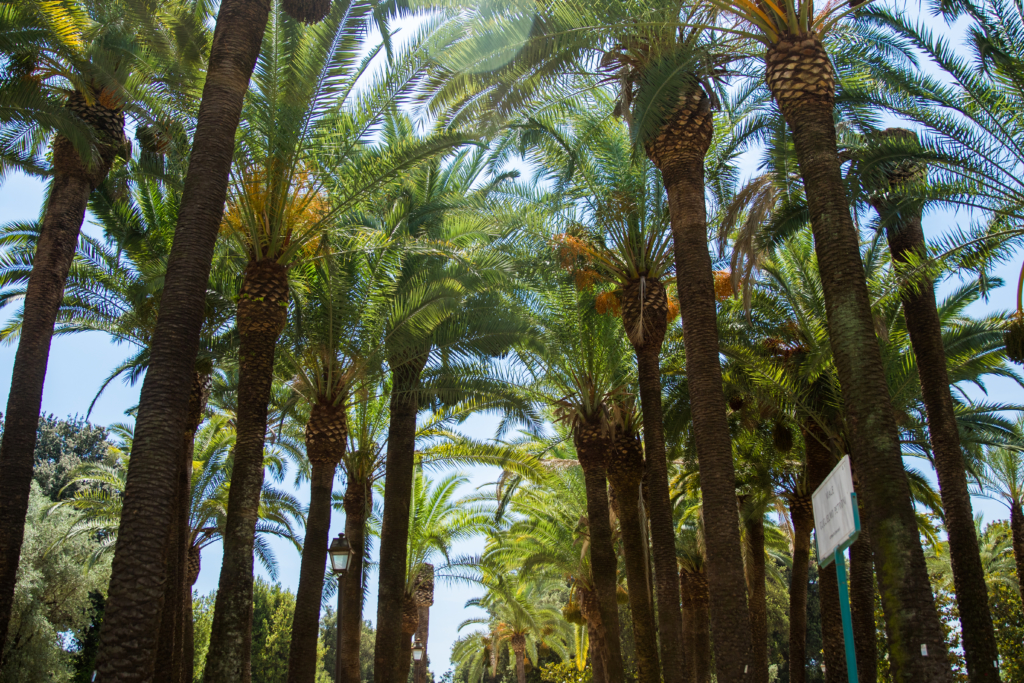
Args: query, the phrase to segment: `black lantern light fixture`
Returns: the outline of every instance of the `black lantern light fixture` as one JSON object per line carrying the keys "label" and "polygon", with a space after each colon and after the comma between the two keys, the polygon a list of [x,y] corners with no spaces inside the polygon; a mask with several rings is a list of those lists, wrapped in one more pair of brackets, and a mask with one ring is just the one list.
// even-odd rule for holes
{"label": "black lantern light fixture", "polygon": [[333,573],[342,577],[348,568],[352,554],[350,545],[346,538],[344,533],[340,533],[331,543],[329,550],[329,556]]}
{"label": "black lantern light fixture", "polygon": [[413,660],[417,662],[422,661],[425,651],[422,640],[418,633],[415,638],[414,644],[412,650]]}

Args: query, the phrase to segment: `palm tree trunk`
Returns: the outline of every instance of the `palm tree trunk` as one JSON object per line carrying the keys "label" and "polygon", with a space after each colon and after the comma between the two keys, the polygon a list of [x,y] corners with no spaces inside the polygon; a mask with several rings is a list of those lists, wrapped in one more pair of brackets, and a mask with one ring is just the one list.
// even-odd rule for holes
{"label": "palm tree trunk", "polygon": [[412,660],[412,649],[414,636],[419,627],[419,610],[412,595],[406,594],[403,597],[403,608],[401,620],[400,650],[399,659],[394,670],[395,680],[401,683],[408,683]]}
{"label": "palm tree trunk", "polygon": [[[989,606],[987,589],[974,520],[958,428],[951,394],[941,327],[932,278],[921,278],[902,292],[904,316],[918,368],[933,454],[944,514],[956,598],[960,616],[964,653],[971,682],[998,681],[998,651]],[[891,191],[876,199],[874,205],[884,224],[892,258],[895,263],[905,263],[912,257],[928,258],[922,226],[923,207],[919,202],[911,208],[896,205]],[[903,129],[887,129],[882,135],[891,138],[917,138],[913,132]],[[889,174],[890,187],[899,198],[899,186],[904,179],[895,172]],[[911,165],[908,169],[912,176],[923,177],[926,171],[922,165]]]}
{"label": "palm tree trunk", "polygon": [[[654,562],[662,670],[665,683],[683,683],[685,676],[682,615],[680,601],[672,506],[669,494],[667,460],[665,448],[660,375],[660,353],[667,326],[667,297],[663,284],[656,280],[644,279],[633,283],[626,289],[623,305],[623,320],[637,357],[639,388],[644,428],[644,444],[647,456],[646,469],[652,552]],[[636,333],[643,330],[642,337]]]}
{"label": "palm tree trunk", "polygon": [[686,581],[691,597],[694,644],[692,668],[695,683],[709,683],[711,675],[711,653],[710,606],[709,583],[705,572],[689,572],[684,570]]}
{"label": "palm tree trunk", "polygon": [[715,608],[711,616],[716,655],[714,660],[719,681],[742,681],[751,662],[750,619],[747,603],[735,495],[735,475],[722,382],[712,266],[709,252],[705,199],[704,161],[713,132],[709,98],[699,86],[684,99],[657,139],[648,145],[648,155],[661,170],[668,195],[675,254],[677,279],[695,441],[699,465],[707,543],[707,573],[711,598]]}
{"label": "palm tree trunk", "polygon": [[616,591],[617,560],[613,547],[606,477],[606,457],[611,448],[610,438],[605,435],[600,424],[583,423],[574,428],[574,439],[578,458],[583,469],[587,502],[587,511],[590,542],[591,569],[606,658],[604,667],[607,683],[622,683],[624,674],[621,652]]}
{"label": "palm tree trunk", "polygon": [[188,553],[187,576],[187,585],[188,601],[184,624],[184,647],[185,657],[182,670],[182,683],[191,683],[194,679],[194,619],[192,597],[194,586],[200,573],[201,551],[195,547],[190,547]]}
{"label": "palm tree trunk", "polygon": [[317,650],[321,604],[329,538],[333,485],[337,466],[344,454],[347,436],[346,405],[342,400],[338,406],[330,402],[318,402],[312,408],[305,432],[306,451],[312,467],[310,500],[301,560],[289,652],[288,683],[314,683],[316,676]]}
{"label": "palm tree trunk", "polygon": [[417,635],[416,633],[414,638],[418,636],[424,648],[424,654],[420,660],[414,663],[414,683],[426,683],[428,670],[428,658],[426,655],[426,648],[428,647],[429,631],[429,621],[430,605],[418,605],[419,618]]}
{"label": "palm tree trunk", "polygon": [[343,610],[338,626],[341,630],[341,652],[337,653],[336,676],[336,683],[360,683],[360,668],[359,655],[361,636],[363,601],[362,583],[363,573],[363,557],[365,550],[365,535],[366,513],[368,506],[367,496],[370,489],[370,482],[354,478],[350,474],[343,503],[346,515],[345,533],[351,549],[351,555],[344,585]]}
{"label": "palm tree trunk", "polygon": [[274,375],[274,358],[278,336],[285,326],[288,280],[286,269],[273,260],[250,261],[244,276],[237,316],[239,336],[239,377],[236,438],[224,535],[223,556],[204,677],[205,683],[234,683],[247,680],[251,649],[253,572],[255,534],[264,475],[263,457],[267,424],[267,415]]}
{"label": "palm tree trunk", "polygon": [[751,680],[755,683],[768,683],[769,677],[766,579],[765,566],[765,536],[763,515],[757,514],[744,521],[746,535],[747,560],[745,564],[745,571],[750,607],[753,663],[751,669]]}
{"label": "palm tree trunk", "polygon": [[[58,134],[53,145],[54,174],[33,260],[32,271],[27,285],[21,331],[13,369],[0,453],[0,512],[0,654],[6,642],[34,467],[34,456],[43,389],[53,329],[76,248],[90,193],[108,173],[114,156],[112,146],[93,156],[93,168],[86,167],[70,141]],[[123,130],[123,115],[97,105],[86,109],[99,110],[118,116]],[[103,129],[97,129],[99,135],[107,132]],[[71,98],[82,96],[75,91]]]}
{"label": "palm tree trunk", "polygon": [[790,498],[790,513],[793,530],[793,548],[791,581],[789,593],[789,611],[790,619],[789,642],[789,679],[791,683],[806,683],[806,671],[807,596],[809,577],[810,555],[810,537],[814,524],[813,511],[809,495],[797,494]]}
{"label": "palm tree trunk", "polygon": [[680,591],[682,607],[681,611],[682,615],[683,631],[684,679],[685,683],[696,683],[696,672],[695,668],[696,656],[696,630],[693,597],[693,590],[690,579],[688,577],[688,572],[682,570],[679,572],[680,578]]}
{"label": "palm tree trunk", "polygon": [[606,655],[603,650],[604,646],[603,638],[599,633],[599,629],[592,625],[588,620],[588,638],[590,643],[592,676],[592,683],[607,683],[604,666]]}
{"label": "palm tree trunk", "polygon": [[850,546],[850,598],[859,683],[875,683],[877,678],[877,652],[874,613],[875,602],[874,571],[869,541],[863,528],[859,539]]}
{"label": "palm tree trunk", "polygon": [[408,534],[415,452],[415,440],[420,378],[429,354],[427,350],[392,364],[393,387],[390,399],[390,420],[385,477],[385,494],[380,551],[377,626],[374,659],[374,683],[406,683],[398,677],[401,660],[401,621],[394,616],[402,613],[405,590]]}
{"label": "palm tree trunk", "polygon": [[[159,683],[179,683],[185,680],[185,662],[191,660],[193,654],[186,640],[187,620],[192,611],[191,590],[188,567],[191,542],[190,516],[191,506],[191,482],[195,435],[202,421],[211,384],[210,374],[195,370],[193,374],[186,428],[183,434],[174,507],[175,522],[171,526],[168,540],[169,556],[167,567],[169,577],[166,586],[160,638],[157,655],[159,661],[167,664],[156,668],[154,682]],[[191,681],[191,673],[187,681]]]}
{"label": "palm tree trunk", "polygon": [[515,656],[515,660],[517,683],[526,683],[525,664],[525,637],[518,634],[512,637],[511,644]]}
{"label": "palm tree trunk", "polygon": [[1010,519],[1012,546],[1014,555],[1019,586],[1024,586],[1024,508],[1019,501],[1013,501],[1010,508]]}
{"label": "palm tree trunk", "polygon": [[258,54],[269,12],[269,0],[223,0],[220,6],[189,165],[157,323],[151,347],[151,358],[141,394],[132,454],[97,663],[99,683],[143,679],[154,671],[164,581],[163,566],[168,528],[173,522],[172,512],[177,449],[187,417],[190,389],[188,379],[195,367],[200,331],[205,315],[205,294],[224,205],[242,104]]}
{"label": "palm tree trunk", "polygon": [[848,680],[845,652],[845,648],[837,575],[834,562],[826,567],[819,566],[819,587],[823,651],[827,680],[843,682]]}
{"label": "palm tree trunk", "polygon": [[[620,522],[624,561],[627,577],[629,603],[635,638],[635,652],[638,670],[636,679],[641,683],[657,683],[661,680],[657,645],[658,635],[650,592],[649,570],[646,557],[647,546],[639,509],[641,504],[639,492],[641,472],[635,472],[632,476],[621,474],[609,477],[614,494],[615,510]],[[641,444],[638,436],[620,434],[616,441],[616,451],[633,450],[642,468]]]}
{"label": "palm tree trunk", "polygon": [[828,57],[818,38],[812,35],[785,39],[770,48],[766,57],[768,83],[791,130],[807,198],[826,307],[830,344],[840,382],[852,459],[862,485],[866,523],[880,569],[879,585],[890,638],[890,658],[898,681],[951,681],[950,663],[929,582],[908,483],[902,464],[900,444],[877,340],[859,248],[859,235],[853,223],[840,166],[833,114],[834,81]]}

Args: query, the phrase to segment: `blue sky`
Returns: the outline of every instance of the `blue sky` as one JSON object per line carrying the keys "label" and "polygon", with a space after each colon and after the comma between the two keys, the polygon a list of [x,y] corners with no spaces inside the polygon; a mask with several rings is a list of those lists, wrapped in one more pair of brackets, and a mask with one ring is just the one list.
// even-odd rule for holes
{"label": "blue sky", "polygon": [[[128,355],[130,348],[113,344],[102,333],[88,333],[55,339],[52,346],[42,406],[43,412],[59,416],[84,415],[98,388],[111,369]],[[457,624],[479,612],[462,609],[466,600],[481,593],[477,587],[462,585],[452,586],[438,585],[432,614],[429,653],[433,669],[438,675],[447,669],[451,644],[457,636]],[[37,219],[42,203],[44,188],[42,181],[13,173],[0,187],[0,216],[4,222]],[[140,385],[128,386],[119,381],[111,384],[97,403],[90,418],[93,422],[106,425],[130,420],[124,411],[137,403]],[[1016,262],[1003,265],[996,273],[1010,285],[994,292],[990,300],[976,304],[972,312],[1012,309],[1015,305],[1013,287],[1018,276],[1019,254]],[[280,567],[280,581],[294,591],[298,579],[299,555],[288,543],[273,542]],[[204,552],[202,572],[196,587],[201,594],[216,588],[220,565],[220,546],[213,546]],[[933,236],[970,221],[966,213],[941,211],[927,214],[925,224],[926,234]],[[1024,402],[1024,392],[1011,381],[999,380],[987,385],[988,400],[1007,403]],[[9,394],[15,346],[0,346],[0,396]],[[494,416],[476,416],[466,423],[464,430],[473,437],[487,439],[493,436],[497,421]],[[1006,508],[991,501],[976,498],[974,509],[988,520],[1006,517]],[[470,483],[463,489],[464,494],[495,479],[496,469],[478,468],[468,472]],[[372,622],[376,615],[376,578],[372,577],[365,614]],[[483,542],[475,541],[456,549],[458,553],[480,551]],[[342,530],[343,518],[336,513],[332,521],[332,536]],[[744,173],[754,172],[755,154],[745,158]],[[949,31],[935,20],[927,18],[936,30]],[[303,500],[309,500],[307,487],[297,492]],[[940,288],[940,294],[956,285],[947,281]],[[972,387],[967,393],[979,398],[984,394]],[[927,469],[927,463],[920,461],[912,463],[920,469]],[[906,9],[917,15],[916,5]],[[86,226],[87,231],[96,231],[95,227]]]}

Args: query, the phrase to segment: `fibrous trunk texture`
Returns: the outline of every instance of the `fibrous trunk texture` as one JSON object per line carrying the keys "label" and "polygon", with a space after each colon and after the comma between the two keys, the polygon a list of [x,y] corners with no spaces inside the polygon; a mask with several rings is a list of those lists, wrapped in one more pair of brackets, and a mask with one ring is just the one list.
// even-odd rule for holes
{"label": "fibrous trunk texture", "polygon": [[661,679],[657,646],[658,636],[650,589],[650,571],[647,560],[647,546],[643,520],[640,510],[641,504],[640,488],[643,475],[643,450],[639,436],[621,429],[616,435],[612,454],[609,459],[608,476],[615,495],[616,511],[620,523],[623,552],[628,584],[628,597],[635,638],[635,653],[637,664],[637,680],[641,683],[659,683]]}
{"label": "fibrous trunk texture", "polygon": [[424,654],[418,662],[414,662],[414,683],[426,683],[428,659],[426,653],[429,637],[429,621],[430,609],[434,601],[434,566],[428,563],[420,566],[413,597],[418,609],[418,625],[414,638],[421,642],[424,649]]}
{"label": "fibrous trunk texture", "polygon": [[890,659],[897,681],[951,681],[951,670],[940,623],[931,591],[906,475],[903,469],[900,444],[877,340],[859,247],[859,235],[852,221],[840,166],[833,114],[834,80],[829,59],[818,37],[811,35],[783,36],[766,54],[767,82],[792,132],[800,171],[804,182],[826,308],[830,344],[841,385],[848,440],[863,492],[863,519],[869,529],[890,639]]}
{"label": "fibrous trunk texture", "polygon": [[190,517],[192,464],[195,434],[201,424],[211,386],[211,377],[207,372],[194,371],[186,427],[183,434],[174,505],[174,520],[168,535],[168,580],[165,586],[165,608],[162,615],[160,641],[157,656],[162,665],[155,670],[155,683],[178,683],[191,680],[193,654],[188,632],[192,609],[189,558],[191,543]]}
{"label": "fibrous trunk texture", "polygon": [[297,20],[309,24],[316,23],[321,21],[329,14],[331,5],[331,0],[282,0],[282,8],[288,15]]}
{"label": "fibrous trunk texture", "polygon": [[305,432],[306,452],[311,464],[311,491],[295,606],[289,654],[288,683],[311,683],[315,681],[320,612],[329,538],[333,485],[336,468],[344,454],[347,436],[346,404],[341,400],[317,402],[312,408]]}
{"label": "fibrous trunk texture", "polygon": [[584,473],[590,546],[591,568],[594,584],[594,592],[599,615],[605,655],[604,668],[607,683],[622,683],[624,674],[621,652],[616,591],[617,560],[613,546],[606,478],[607,457],[612,447],[611,439],[599,421],[578,424],[574,429],[573,436],[578,458]]}
{"label": "fibrous trunk texture", "polygon": [[715,665],[719,681],[743,681],[751,663],[750,622],[744,581],[738,517],[735,502],[735,476],[722,382],[712,267],[708,246],[704,174],[704,159],[711,141],[713,129],[709,98],[700,87],[684,91],[675,113],[664,126],[661,134],[647,146],[648,155],[661,170],[669,201],[670,219],[674,242],[678,287],[695,442],[699,464],[707,544],[707,573],[713,609],[711,614],[716,654]]}
{"label": "fibrous trunk texture", "polygon": [[577,592],[581,613],[587,623],[590,655],[590,659],[593,671],[592,680],[596,683],[608,683],[606,665],[609,656],[607,651],[606,632],[602,624],[600,609],[595,591],[591,589],[579,588]]}
{"label": "fibrous trunk texture", "polygon": [[396,668],[395,680],[403,682],[408,681],[412,658],[413,637],[419,626],[419,609],[413,596],[406,594],[403,600],[403,609],[401,621],[400,658]]}
{"label": "fibrous trunk texture", "polygon": [[646,479],[654,566],[663,680],[667,683],[683,683],[685,672],[682,615],[680,602],[672,506],[669,493],[661,398],[662,390],[660,379],[660,353],[667,327],[668,302],[664,286],[660,281],[642,277],[624,290],[622,300],[623,321],[637,357],[639,387],[644,427],[644,444],[646,451]]}
{"label": "fibrous trunk texture", "polygon": [[1024,586],[1024,508],[1019,501],[1014,501],[1010,509],[1010,518],[1012,545],[1015,559],[1017,578],[1018,576],[1018,585]]}
{"label": "fibrous trunk texture", "polygon": [[515,634],[511,640],[511,645],[515,656],[515,660],[517,683],[526,683],[525,662],[525,651],[526,649],[525,636],[521,634]]}
{"label": "fibrous trunk texture", "polygon": [[683,601],[686,606],[685,617],[688,647],[686,653],[686,662],[689,680],[695,683],[709,683],[711,671],[711,645],[708,580],[704,572],[691,571],[684,569],[680,574],[682,591],[684,596]]}
{"label": "fibrous trunk texture", "polygon": [[101,146],[87,167],[69,140],[58,134],[53,143],[53,175],[25,295],[21,331],[14,363],[0,451],[0,569],[0,652],[6,642],[34,467],[34,455],[42,396],[53,329],[76,248],[90,193],[106,177],[123,136],[124,116],[120,110],[110,110],[99,104],[87,106],[82,95],[76,91],[69,96],[68,105],[94,129]]}
{"label": "fibrous trunk texture", "polygon": [[848,679],[846,662],[844,637],[840,607],[837,574],[834,562],[826,567],[819,567],[819,589],[823,646],[823,653],[827,676],[829,681],[844,681]]}
{"label": "fibrous trunk texture", "polygon": [[850,546],[850,598],[859,683],[874,683],[877,679],[877,651],[874,612],[875,602],[874,571],[869,540],[863,528],[857,541]]}
{"label": "fibrous trunk texture", "polygon": [[810,553],[810,538],[814,523],[813,512],[810,496],[806,494],[791,495],[789,502],[791,521],[793,528],[792,572],[789,592],[789,613],[790,617],[789,640],[789,678],[792,683],[806,683],[807,592],[809,579]]}
{"label": "fibrous trunk texture", "polygon": [[[989,607],[984,568],[982,564],[959,434],[946,364],[946,357],[932,278],[920,278],[904,289],[901,295],[906,324],[918,368],[933,454],[932,460],[936,471],[942,503],[956,597],[962,629],[962,640],[969,678],[973,682],[998,681],[998,650]],[[919,163],[903,162],[887,170],[889,186],[875,196],[873,203],[883,223],[894,263],[905,263],[915,257],[925,259],[927,252],[922,223],[923,206],[922,202],[906,202],[906,185],[923,179],[927,170]],[[913,132],[903,129],[888,129],[881,134],[884,139],[917,138]]]}
{"label": "fibrous trunk texture", "polygon": [[429,353],[425,350],[419,354],[396,360],[392,363],[393,387],[390,399],[390,422],[385,475],[385,489],[380,551],[377,626],[374,659],[374,683],[405,683],[398,677],[401,655],[401,623],[393,616],[401,613],[405,594],[407,547],[415,452],[415,438],[420,378]]}
{"label": "fibrous trunk texture", "polygon": [[365,525],[371,487],[369,481],[349,477],[343,504],[346,516],[345,533],[351,549],[349,564],[343,584],[343,605],[338,626],[341,630],[340,641],[340,651],[337,655],[336,674],[336,683],[360,683],[360,672],[359,651],[360,647],[363,601],[362,585],[363,569],[363,554],[365,550]]}
{"label": "fibrous trunk texture", "polygon": [[268,408],[274,376],[274,361],[277,339],[286,324],[286,306],[288,298],[288,278],[286,269],[273,259],[249,262],[244,275],[238,304],[237,325],[239,336],[239,375],[236,437],[224,537],[223,556],[204,677],[206,683],[233,683],[247,678],[251,651],[253,571],[255,534],[264,475],[264,452]]}
{"label": "fibrous trunk texture", "polygon": [[746,553],[745,573],[750,604],[752,649],[751,680],[755,683],[769,683],[767,606],[765,560],[765,535],[763,515],[756,514],[744,521]]}
{"label": "fibrous trunk texture", "polygon": [[599,648],[603,648],[603,642],[598,632],[598,628],[592,625],[588,621],[588,637],[590,644],[590,654],[593,683],[607,683],[603,664],[606,657]]}
{"label": "fibrous trunk texture", "polygon": [[97,661],[99,683],[146,680],[154,672],[163,590],[166,541],[172,517],[178,448],[187,417],[191,374],[194,370],[205,311],[205,297],[216,239],[222,215],[242,104],[259,51],[269,13],[268,0],[222,0],[219,9],[174,240],[168,265],[157,324],[150,349],[150,361],[142,389],[120,526]]}

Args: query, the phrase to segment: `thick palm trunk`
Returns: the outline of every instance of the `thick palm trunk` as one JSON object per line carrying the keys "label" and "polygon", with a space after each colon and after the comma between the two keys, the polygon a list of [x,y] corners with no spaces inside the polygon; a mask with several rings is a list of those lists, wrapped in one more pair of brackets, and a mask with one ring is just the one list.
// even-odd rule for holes
{"label": "thick palm trunk", "polygon": [[869,541],[863,528],[860,537],[850,548],[850,598],[859,683],[875,683],[877,676],[877,657],[876,634],[874,615],[874,571]]}
{"label": "thick palm trunk", "polygon": [[688,630],[692,634],[691,647],[686,653],[687,668],[694,683],[709,683],[711,672],[711,656],[710,605],[708,581],[704,572],[689,571],[684,569],[681,573],[681,583],[685,597],[684,602],[689,606],[686,618]]}
{"label": "thick palm trunk", "polygon": [[662,389],[660,379],[660,352],[667,326],[667,296],[662,282],[644,278],[631,284],[623,294],[623,320],[637,357],[639,386],[644,428],[644,444],[647,456],[646,475],[658,614],[662,670],[665,683],[683,683],[685,668],[683,653],[683,631],[672,507],[669,493],[662,410]]}
{"label": "thick palm trunk", "polygon": [[1024,508],[1018,501],[1010,507],[1010,519],[1012,546],[1015,559],[1017,577],[1019,586],[1024,586]]}
{"label": "thick palm trunk", "polygon": [[607,683],[607,679],[605,675],[604,664],[606,656],[600,648],[603,648],[603,640],[599,633],[599,629],[588,622],[588,637],[590,644],[590,654],[592,674],[592,683]]}
{"label": "thick palm trunk", "polygon": [[578,458],[583,469],[586,493],[591,565],[597,609],[599,613],[605,654],[604,669],[607,683],[622,683],[624,674],[621,652],[616,589],[617,559],[613,548],[606,477],[606,458],[613,445],[600,424],[582,423],[574,428],[574,440]]}
{"label": "thick palm trunk", "polygon": [[417,629],[414,637],[420,640],[424,649],[424,654],[418,662],[414,662],[414,683],[426,683],[427,671],[427,661],[426,650],[429,638],[429,621],[430,609],[434,601],[434,565],[425,562],[419,568],[413,596],[417,609]]}
{"label": "thick palm trunk", "polygon": [[525,648],[526,650],[525,636],[518,634],[512,637],[511,643],[515,658],[515,665],[516,669],[517,683],[526,683],[525,662]]}
{"label": "thick palm trunk", "polygon": [[188,622],[192,608],[188,566],[191,543],[190,519],[192,466],[195,435],[202,421],[211,384],[210,374],[194,370],[186,426],[182,440],[174,507],[175,522],[171,525],[168,537],[168,580],[166,584],[159,645],[157,655],[158,661],[166,663],[155,670],[155,683],[178,683],[191,681],[191,667],[187,666],[190,675],[185,677],[186,661],[190,661],[193,655],[190,644],[186,643]]}
{"label": "thick palm trunk", "polygon": [[343,607],[338,626],[341,630],[341,650],[337,655],[335,683],[360,683],[360,666],[359,657],[363,603],[362,581],[363,573],[363,557],[365,550],[365,528],[368,503],[369,482],[350,477],[343,502],[346,516],[345,533],[351,549],[349,564],[343,586]]}
{"label": "thick palm trunk", "polygon": [[412,649],[414,636],[419,627],[419,610],[413,596],[406,594],[403,599],[403,610],[401,620],[400,652],[398,661],[395,668],[395,680],[401,683],[407,683],[412,662]]}
{"label": "thick palm trunk", "polygon": [[696,638],[694,618],[694,609],[692,591],[686,571],[680,571],[680,592],[682,608],[681,610],[683,630],[684,679],[685,683],[696,683],[696,674],[694,669],[696,646]]}
{"label": "thick palm trunk", "polygon": [[745,574],[750,605],[752,652],[751,680],[755,683],[768,683],[769,679],[767,608],[765,561],[765,536],[763,515],[758,514],[744,521],[746,550]]}
{"label": "thick palm trunk", "polygon": [[13,369],[0,453],[0,566],[0,655],[6,642],[34,467],[34,455],[42,396],[53,329],[76,248],[90,193],[108,173],[114,156],[113,143],[123,136],[124,115],[97,105],[87,108],[80,93],[74,92],[69,99],[69,105],[92,125],[100,138],[110,143],[93,156],[92,167],[85,166],[70,141],[58,134],[53,145],[54,173],[33,260],[33,266],[26,290],[22,327]]}
{"label": "thick palm trunk", "polygon": [[333,487],[336,468],[344,454],[347,436],[346,406],[343,400],[337,405],[327,401],[316,403],[312,408],[305,432],[306,451],[312,467],[310,501],[306,525],[306,534],[303,545],[289,653],[288,683],[311,683],[315,681],[320,612],[328,547]]}
{"label": "thick palm trunk", "polygon": [[[932,461],[936,471],[942,503],[956,597],[962,629],[963,646],[969,677],[972,682],[998,681],[998,651],[989,607],[987,590],[977,537],[958,428],[952,399],[933,281],[924,277],[902,292],[904,315],[919,373],[933,453]],[[905,263],[913,257],[928,258],[922,225],[922,207],[919,202],[912,207],[898,206],[903,184],[923,177],[926,171],[920,164],[907,163],[890,171],[888,192],[878,196],[873,203],[884,224],[892,258],[895,263]],[[913,132],[902,129],[887,129],[882,135],[891,138],[917,138]]]}
{"label": "thick palm trunk", "polygon": [[635,651],[638,671],[637,680],[641,683],[659,683],[661,679],[657,648],[658,636],[653,607],[650,596],[650,572],[647,561],[647,545],[640,510],[640,490],[643,467],[642,445],[638,436],[621,430],[614,441],[614,451],[609,461],[608,476],[613,488],[616,512],[619,519],[628,586],[628,596],[635,638]]}
{"label": "thick palm trunk", "polygon": [[204,676],[205,683],[235,683],[248,680],[251,648],[253,572],[255,533],[264,475],[264,452],[268,408],[274,376],[274,361],[277,339],[286,324],[286,307],[288,292],[288,279],[286,269],[273,260],[250,261],[244,274],[237,316],[239,336],[239,377],[236,438],[224,535],[223,557]]}
{"label": "thick palm trunk", "polygon": [[834,81],[828,57],[816,35],[785,38],[770,48],[766,57],[768,83],[791,130],[807,198],[826,307],[830,344],[841,386],[851,455],[863,489],[863,518],[871,536],[885,615],[891,637],[890,657],[897,681],[951,681],[950,665],[927,574],[907,478],[902,465],[900,444],[879,350],[859,248],[859,235],[852,221],[840,167],[833,114]]}
{"label": "thick palm trunk", "polygon": [[845,653],[845,647],[838,587],[837,573],[834,562],[826,567],[819,567],[819,588],[824,661],[826,666],[827,681],[848,681]]}
{"label": "thick palm trunk", "polygon": [[735,503],[735,474],[722,384],[712,266],[709,252],[705,200],[704,161],[713,132],[709,98],[699,87],[681,98],[680,105],[656,140],[648,144],[648,155],[661,170],[668,195],[675,254],[678,289],[695,441],[699,464],[707,544],[707,573],[713,609],[711,613],[716,655],[715,664],[719,681],[744,681],[751,664],[750,622],[743,571],[738,518]]}
{"label": "thick palm trunk", "polygon": [[793,530],[792,572],[789,593],[789,614],[790,618],[789,639],[789,679],[791,683],[805,683],[806,677],[807,596],[809,577],[810,555],[810,538],[814,523],[812,504],[809,495],[797,494],[789,498],[790,513]]}
{"label": "thick palm trunk", "polygon": [[190,391],[189,382],[198,352],[200,331],[205,315],[205,295],[223,209],[242,103],[257,56],[269,13],[268,0],[223,0],[220,6],[189,165],[157,323],[151,347],[151,359],[141,393],[136,430],[97,663],[99,683],[146,679],[154,671],[163,592],[166,540],[172,517],[178,446],[186,422]]}
{"label": "thick palm trunk", "polygon": [[416,421],[418,412],[418,394],[421,374],[427,360],[428,352],[392,363],[393,387],[390,399],[390,420],[385,478],[385,495],[380,548],[377,626],[375,646],[374,683],[406,683],[398,677],[401,654],[401,620],[395,617],[402,612],[405,592],[407,548],[415,452]]}

